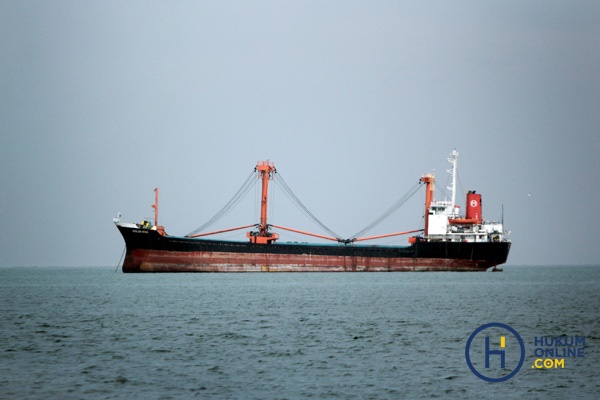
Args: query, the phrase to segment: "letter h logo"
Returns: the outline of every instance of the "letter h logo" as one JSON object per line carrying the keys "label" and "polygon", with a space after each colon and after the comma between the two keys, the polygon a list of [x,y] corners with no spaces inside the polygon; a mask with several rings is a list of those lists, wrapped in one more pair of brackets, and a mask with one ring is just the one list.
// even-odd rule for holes
{"label": "letter h logo", "polygon": [[[490,368],[490,355],[499,355],[501,360],[501,368],[505,368],[505,350],[490,350],[490,340],[487,335],[485,338],[485,369]],[[501,349],[505,347],[505,337],[501,336],[500,345]]]}
{"label": "letter h logo", "polygon": [[[465,358],[468,366],[477,377],[488,382],[500,382],[505,381],[513,377],[523,365],[525,357],[525,348],[524,343],[518,332],[511,327],[505,324],[496,322],[493,322],[479,326],[470,336],[465,347]],[[518,363],[513,368],[513,357],[509,355],[509,363],[508,370],[512,369],[512,371],[507,371],[506,362],[506,336],[496,333],[487,333],[493,337],[500,337],[499,349],[495,344],[490,350],[490,340],[489,336],[485,336],[485,373],[492,373],[492,376],[488,376],[477,370],[476,366],[472,364],[470,350],[474,339],[483,331],[490,328],[507,330],[515,339],[515,343],[519,343],[520,355]],[[495,369],[490,369],[490,359],[500,355],[500,363],[502,371]],[[481,350],[483,346],[479,346],[481,342],[479,338],[474,354],[481,360]],[[513,346],[513,342],[511,342],[511,352]]]}

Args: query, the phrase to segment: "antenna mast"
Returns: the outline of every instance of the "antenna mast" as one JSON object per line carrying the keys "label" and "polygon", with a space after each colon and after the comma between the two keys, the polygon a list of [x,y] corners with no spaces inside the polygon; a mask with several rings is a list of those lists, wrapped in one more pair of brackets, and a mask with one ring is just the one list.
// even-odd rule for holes
{"label": "antenna mast", "polygon": [[452,164],[452,168],[446,171],[451,174],[452,180],[451,187],[446,188],[451,191],[452,195],[451,201],[453,209],[456,203],[456,186],[457,164],[457,159],[459,154],[456,149],[454,149],[447,160]]}

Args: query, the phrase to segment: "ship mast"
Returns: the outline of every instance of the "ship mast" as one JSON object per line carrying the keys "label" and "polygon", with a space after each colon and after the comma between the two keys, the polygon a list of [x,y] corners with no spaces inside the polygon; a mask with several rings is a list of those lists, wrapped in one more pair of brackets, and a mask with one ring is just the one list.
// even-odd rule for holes
{"label": "ship mast", "polygon": [[457,159],[459,154],[456,149],[454,149],[447,160],[452,164],[452,168],[446,171],[450,174],[452,178],[452,182],[451,187],[446,188],[451,191],[452,195],[451,200],[451,206],[453,211],[456,203],[456,187],[457,165]]}
{"label": "ship mast", "polygon": [[420,181],[426,184],[426,188],[425,211],[425,222],[424,235],[427,239],[429,232],[429,212],[431,204],[433,200],[434,189],[435,177],[431,174],[426,174],[421,177]]}
{"label": "ship mast", "polygon": [[158,188],[156,188],[154,189],[155,195],[155,203],[150,206],[154,209],[154,225],[157,226],[158,226],[158,216],[159,210],[158,203],[159,195]]}
{"label": "ship mast", "polygon": [[264,244],[269,244],[276,241],[279,237],[279,235],[268,231],[267,217],[268,203],[268,188],[269,180],[273,179],[273,175],[276,171],[273,163],[267,160],[258,163],[255,169],[258,173],[259,179],[262,179],[261,203],[261,212],[260,223],[258,227],[258,231],[247,232],[247,236],[250,240],[251,243]]}
{"label": "ship mast", "polygon": [[160,189],[156,188],[154,189],[155,195],[155,203],[150,206],[154,209],[154,228],[152,229],[156,229],[160,235],[164,236],[166,235],[165,230],[163,226],[158,225],[159,205],[159,190]]}

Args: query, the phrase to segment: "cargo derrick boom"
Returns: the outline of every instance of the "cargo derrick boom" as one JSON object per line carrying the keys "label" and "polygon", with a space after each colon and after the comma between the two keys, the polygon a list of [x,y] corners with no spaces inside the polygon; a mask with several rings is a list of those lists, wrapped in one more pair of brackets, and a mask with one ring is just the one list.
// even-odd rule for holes
{"label": "cargo derrick boom", "polygon": [[258,175],[262,182],[261,199],[261,210],[260,223],[258,227],[258,231],[253,231],[247,232],[247,236],[251,243],[260,244],[270,244],[275,242],[280,236],[276,233],[270,232],[267,222],[268,200],[268,196],[269,180],[273,180],[273,174],[277,172],[273,163],[267,160],[258,163],[255,169],[258,173]]}

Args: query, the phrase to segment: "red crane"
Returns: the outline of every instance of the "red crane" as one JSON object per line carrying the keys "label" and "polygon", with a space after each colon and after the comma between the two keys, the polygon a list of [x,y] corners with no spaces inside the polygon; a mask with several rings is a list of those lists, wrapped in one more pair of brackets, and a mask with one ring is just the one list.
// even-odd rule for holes
{"label": "red crane", "polygon": [[269,232],[267,221],[268,199],[268,188],[269,180],[273,180],[273,175],[276,171],[273,163],[269,161],[262,161],[257,164],[256,169],[259,173],[259,177],[262,181],[261,208],[261,212],[260,223],[258,227],[258,231],[251,231],[246,233],[251,243],[262,244],[269,244],[275,242],[279,237],[278,233]]}

